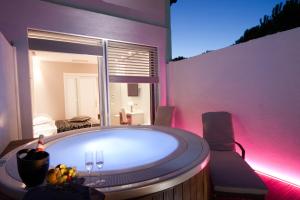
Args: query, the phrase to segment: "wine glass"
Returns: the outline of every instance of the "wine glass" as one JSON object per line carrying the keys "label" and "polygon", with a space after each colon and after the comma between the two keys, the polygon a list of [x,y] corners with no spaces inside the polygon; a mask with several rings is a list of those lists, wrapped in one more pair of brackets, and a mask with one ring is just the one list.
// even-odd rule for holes
{"label": "wine glass", "polygon": [[[85,152],[85,167],[88,172],[88,173],[90,177],[91,171],[93,169],[94,161],[93,152],[89,151],[87,152]],[[90,185],[90,183],[86,184],[89,185]]]}
{"label": "wine glass", "polygon": [[[99,170],[101,170],[102,169],[104,164],[104,160],[103,151],[101,150],[97,150],[96,153],[96,165]],[[102,183],[106,182],[105,181],[104,179],[101,179],[101,173],[99,173],[99,180],[96,181],[97,184]]]}

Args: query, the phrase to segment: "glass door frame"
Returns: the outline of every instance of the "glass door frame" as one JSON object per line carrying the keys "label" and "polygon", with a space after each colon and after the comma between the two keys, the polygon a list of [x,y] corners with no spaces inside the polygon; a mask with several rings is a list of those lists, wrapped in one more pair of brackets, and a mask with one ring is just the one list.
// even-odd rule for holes
{"label": "glass door frame", "polygon": [[[68,36],[72,37],[73,36],[78,38],[87,39],[92,39],[102,41],[98,47],[102,46],[101,53],[97,54],[89,54],[89,52],[94,52],[95,49],[86,49],[84,48],[78,50],[82,53],[78,54],[83,54],[94,55],[98,57],[98,77],[99,99],[100,126],[111,126],[110,111],[110,94],[109,87],[110,79],[109,75],[108,56],[108,43],[113,40],[76,35],[65,33],[60,33],[48,31],[41,31],[45,34],[49,33],[50,34],[57,34],[57,36]],[[65,42],[58,40],[50,40],[40,41],[35,37],[31,38],[28,33],[29,46],[28,50],[39,50],[44,51],[52,49],[57,52],[65,53],[69,53],[64,46]],[[158,83],[147,83],[150,84],[150,113],[151,125],[154,122],[155,110],[158,104]],[[76,49],[77,52],[80,45],[80,43],[76,43],[68,42],[68,50]],[[34,31],[38,31],[40,30],[31,30]],[[124,83],[129,83],[125,81]],[[102,59],[100,58],[102,55]]]}

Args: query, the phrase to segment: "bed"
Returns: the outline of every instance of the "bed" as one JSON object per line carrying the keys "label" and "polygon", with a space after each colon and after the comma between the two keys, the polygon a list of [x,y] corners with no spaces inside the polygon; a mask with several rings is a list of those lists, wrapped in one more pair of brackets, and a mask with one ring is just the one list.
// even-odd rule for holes
{"label": "bed", "polygon": [[42,114],[35,116],[33,119],[33,137],[38,139],[39,135],[49,136],[57,134],[57,128],[55,124],[55,122],[49,115],[43,114]]}
{"label": "bed", "polygon": [[40,114],[40,115],[35,116],[33,120],[33,128],[34,138],[38,138],[40,134],[41,135],[48,136],[54,135],[61,132],[77,129],[93,127],[98,126],[100,126],[100,120],[95,120],[88,116],[77,116],[70,119],[58,120],[54,120],[48,115],[44,114]]}
{"label": "bed", "polygon": [[92,117],[86,116],[78,116],[76,117],[71,118],[73,119],[61,120],[56,120],[55,123],[57,130],[58,133],[62,132],[76,129],[87,128],[91,127],[100,126],[100,121],[90,118]]}

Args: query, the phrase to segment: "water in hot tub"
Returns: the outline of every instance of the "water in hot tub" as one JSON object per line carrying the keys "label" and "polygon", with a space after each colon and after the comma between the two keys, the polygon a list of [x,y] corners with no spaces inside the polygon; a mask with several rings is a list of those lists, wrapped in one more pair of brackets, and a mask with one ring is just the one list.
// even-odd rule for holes
{"label": "water in hot tub", "polygon": [[[85,152],[90,151],[96,152],[96,150],[103,150],[104,156],[104,165],[102,169],[103,172],[107,171],[122,170],[149,164],[164,158],[176,150],[178,146],[178,141],[172,136],[163,132],[146,129],[112,129],[89,132],[61,139],[47,147],[46,151],[50,153],[50,166],[54,167],[59,164],[65,164],[68,166],[75,166],[80,171],[86,171],[85,166]],[[94,163],[93,171],[97,170]]]}

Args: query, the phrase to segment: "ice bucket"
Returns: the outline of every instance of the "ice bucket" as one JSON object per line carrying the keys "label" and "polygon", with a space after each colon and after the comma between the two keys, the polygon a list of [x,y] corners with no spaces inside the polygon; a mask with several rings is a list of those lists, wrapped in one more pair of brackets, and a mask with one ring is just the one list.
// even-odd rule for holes
{"label": "ice bucket", "polygon": [[33,187],[39,185],[43,183],[48,171],[49,165],[49,155],[48,153],[44,151],[40,151],[38,152],[34,149],[23,149],[19,151],[16,153],[17,159],[18,170],[20,177],[24,183],[27,187]]}

